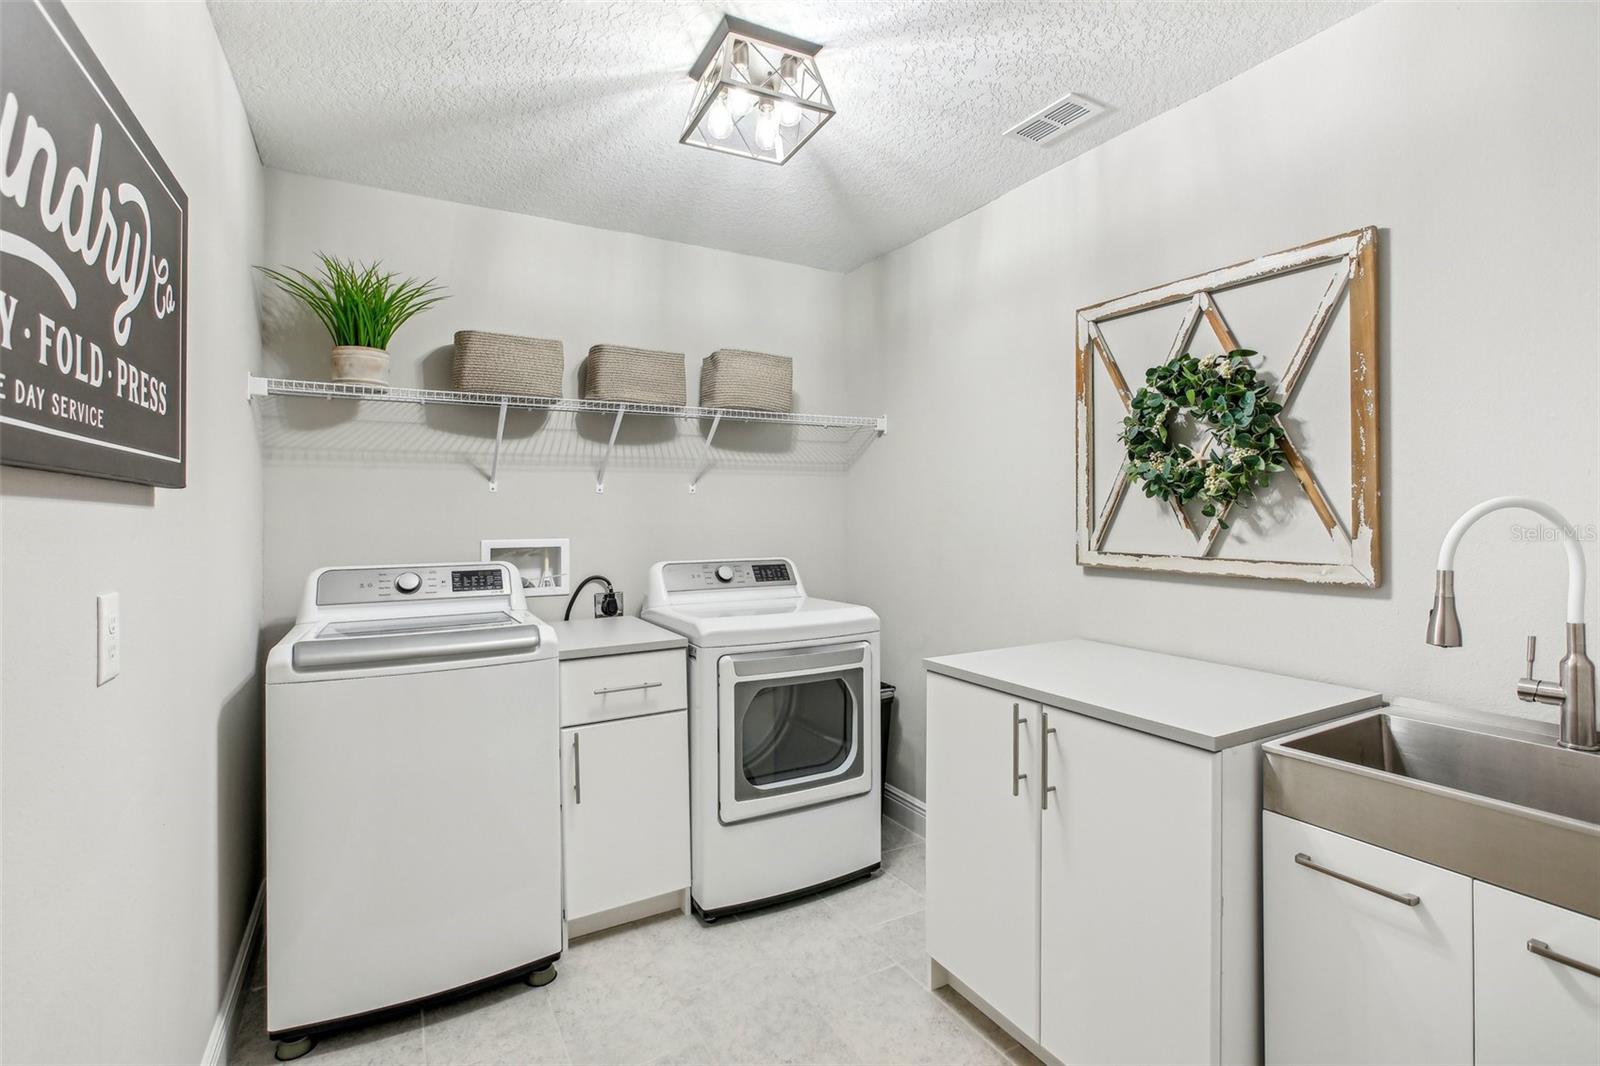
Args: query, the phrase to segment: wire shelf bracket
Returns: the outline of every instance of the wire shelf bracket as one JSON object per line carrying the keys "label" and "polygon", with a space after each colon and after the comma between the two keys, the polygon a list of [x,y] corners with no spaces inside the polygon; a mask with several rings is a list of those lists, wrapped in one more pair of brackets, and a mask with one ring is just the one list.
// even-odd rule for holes
{"label": "wire shelf bracket", "polygon": [[489,478],[489,491],[495,494],[498,490],[497,479],[500,453],[503,443],[507,411],[507,402],[502,401],[499,407],[494,449]]}
{"label": "wire shelf bracket", "polygon": [[620,406],[615,413],[606,448],[599,465],[596,477],[596,494],[603,494],[605,490],[604,483],[606,470],[615,447],[618,435],[626,409]]}
{"label": "wire shelf bracket", "polygon": [[722,413],[718,412],[714,417],[706,439],[705,457],[701,465],[689,483],[688,490],[690,494],[696,494],[698,484],[714,465],[715,461],[714,441],[722,419]]}

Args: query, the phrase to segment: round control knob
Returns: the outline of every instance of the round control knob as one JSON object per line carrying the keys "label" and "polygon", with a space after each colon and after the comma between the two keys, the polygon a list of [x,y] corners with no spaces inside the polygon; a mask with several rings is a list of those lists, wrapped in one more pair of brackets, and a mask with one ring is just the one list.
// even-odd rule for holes
{"label": "round control knob", "polygon": [[723,565],[718,567],[715,573],[718,581],[725,583],[733,581],[735,574],[734,570],[731,566]]}
{"label": "round control knob", "polygon": [[421,586],[421,577],[415,572],[407,571],[395,577],[394,585],[397,591],[403,594],[414,594]]}

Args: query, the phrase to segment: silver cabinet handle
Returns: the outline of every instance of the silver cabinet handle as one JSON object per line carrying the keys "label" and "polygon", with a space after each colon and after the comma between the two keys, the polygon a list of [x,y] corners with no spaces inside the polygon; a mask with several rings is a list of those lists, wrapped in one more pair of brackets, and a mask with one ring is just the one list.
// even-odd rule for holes
{"label": "silver cabinet handle", "polygon": [[1020,771],[1020,756],[1019,735],[1020,729],[1024,723],[1019,703],[1013,703],[1012,737],[1012,793],[1014,798],[1019,795],[1020,782],[1027,779],[1027,774]]}
{"label": "silver cabinet handle", "polygon": [[1528,939],[1526,946],[1528,951],[1538,956],[1593,976],[1600,977],[1600,967],[1589,964],[1551,949],[1547,943],[1536,939]]}
{"label": "silver cabinet handle", "polygon": [[573,776],[575,805],[581,805],[581,776],[580,747],[581,733],[574,732],[573,738],[574,770]]}
{"label": "silver cabinet handle", "polygon": [[1296,863],[1315,871],[1409,907],[1418,906],[1421,901],[1418,895],[1406,893],[1396,893],[1331,869],[1317,863],[1306,853],[1297,853],[1293,859]]}
{"label": "silver cabinet handle", "polygon": [[594,689],[592,694],[599,695],[621,692],[643,690],[662,687],[663,682],[654,681],[621,686],[605,687]]}
{"label": "silver cabinet handle", "polygon": [[1049,794],[1056,791],[1056,787],[1049,784],[1049,737],[1055,734],[1057,730],[1049,725],[1048,718],[1048,710],[1041,709],[1041,719],[1043,727],[1041,731],[1040,758],[1041,810],[1048,810],[1048,802]]}

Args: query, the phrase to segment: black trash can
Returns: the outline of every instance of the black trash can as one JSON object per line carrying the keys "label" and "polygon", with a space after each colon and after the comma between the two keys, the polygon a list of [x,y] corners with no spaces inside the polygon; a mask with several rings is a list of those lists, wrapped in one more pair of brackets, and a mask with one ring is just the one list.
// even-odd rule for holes
{"label": "black trash can", "polygon": [[881,720],[880,725],[881,733],[880,756],[881,760],[880,773],[880,781],[887,782],[888,753],[892,719],[896,696],[896,688],[891,684],[881,681],[880,686]]}

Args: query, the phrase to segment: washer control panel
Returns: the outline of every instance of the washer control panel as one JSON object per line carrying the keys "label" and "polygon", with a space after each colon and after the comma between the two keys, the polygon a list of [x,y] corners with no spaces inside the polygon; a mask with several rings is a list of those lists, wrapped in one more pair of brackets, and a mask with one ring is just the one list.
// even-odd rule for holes
{"label": "washer control panel", "polygon": [[410,599],[449,599],[506,594],[509,587],[506,568],[500,564],[485,563],[435,566],[348,568],[328,570],[317,578],[316,603],[323,606],[387,602]]}
{"label": "washer control panel", "polygon": [[781,559],[767,560],[741,560],[671,563],[663,567],[663,576],[667,590],[671,592],[712,589],[743,588],[792,587],[797,583],[789,562]]}

